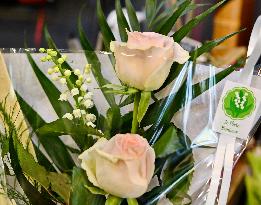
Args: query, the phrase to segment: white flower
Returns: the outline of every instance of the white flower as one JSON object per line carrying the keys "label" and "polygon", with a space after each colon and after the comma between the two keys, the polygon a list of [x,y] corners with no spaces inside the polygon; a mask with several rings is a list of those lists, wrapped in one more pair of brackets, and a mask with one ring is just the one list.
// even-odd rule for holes
{"label": "white flower", "polygon": [[65,70],[64,74],[67,78],[68,77],[71,75],[71,71],[69,70]]}
{"label": "white flower", "polygon": [[66,118],[70,120],[72,120],[73,119],[73,115],[69,113],[67,113],[61,118]]}
{"label": "white flower", "polygon": [[54,81],[56,81],[60,78],[57,76],[53,76],[52,79]]}
{"label": "white flower", "polygon": [[52,59],[53,58],[49,55],[47,55],[46,57],[46,61],[47,59],[48,61]]}
{"label": "white flower", "polygon": [[82,82],[81,80],[76,80],[76,85],[79,86],[83,83]]}
{"label": "white flower", "polygon": [[87,126],[89,126],[95,128],[97,126],[91,122],[87,122]]}
{"label": "white flower", "polygon": [[87,83],[91,83],[91,81],[92,81],[90,77],[89,76],[86,80]]}
{"label": "white flower", "polygon": [[91,69],[91,64],[86,64],[84,71],[86,74],[89,74]]}
{"label": "white flower", "polygon": [[84,98],[85,100],[90,99],[92,99],[93,95],[93,93],[91,92],[87,92],[84,96]]}
{"label": "white flower", "polygon": [[82,161],[81,166],[86,172],[88,179],[93,185],[102,189],[109,194],[123,198],[137,198],[144,194],[148,190],[148,185],[152,178],[155,168],[155,153],[153,149],[143,137],[135,134],[117,134],[108,141],[106,138],[101,138],[90,148],[83,152],[79,157]]}
{"label": "white flower", "polygon": [[79,92],[78,88],[73,88],[71,91],[72,96],[78,95],[79,93]]}
{"label": "white flower", "polygon": [[79,69],[75,69],[74,72],[74,74],[78,76],[78,75],[82,74],[81,73]]}
{"label": "white flower", "polygon": [[41,48],[38,50],[42,53],[44,53],[46,51],[45,48]]}
{"label": "white flower", "polygon": [[85,100],[83,104],[84,104],[84,106],[88,109],[93,107],[94,105],[93,101],[89,99]]}
{"label": "white flower", "polygon": [[83,99],[84,98],[80,96],[79,98],[78,96],[78,103],[80,103]]}
{"label": "white flower", "polygon": [[57,60],[59,64],[61,64],[65,61],[64,58],[60,58]]}
{"label": "white flower", "polygon": [[81,110],[81,114],[84,115],[86,115],[86,111],[85,110]]}
{"label": "white flower", "polygon": [[68,99],[68,97],[66,93],[62,93],[59,98],[58,100],[61,101],[67,101]]}
{"label": "white flower", "polygon": [[60,81],[61,84],[66,84],[66,79],[65,78],[61,78]]}
{"label": "white flower", "polygon": [[87,89],[87,85],[85,84],[83,84],[80,89],[81,91],[85,92]]}
{"label": "white flower", "polygon": [[81,110],[79,109],[75,109],[74,111],[73,109],[73,114],[75,117],[76,118],[80,118],[81,116]]}
{"label": "white flower", "polygon": [[47,54],[49,54],[54,50],[52,49],[47,49],[46,52],[47,50]]}
{"label": "white flower", "polygon": [[78,75],[78,79],[82,81],[83,81],[83,75]]}
{"label": "white flower", "polygon": [[55,73],[58,73],[59,71],[59,67],[57,66],[56,65],[53,69]]}
{"label": "white flower", "polygon": [[165,81],[169,74],[173,62],[178,62],[179,64],[183,64],[190,59],[189,53],[181,47],[177,42],[174,42],[173,38],[156,33],[152,32],[127,32],[128,36],[128,40],[126,43],[118,42],[111,42],[112,50],[114,54],[115,58],[115,70],[118,78],[124,83],[131,87],[136,88],[140,90],[151,91],[159,89]]}
{"label": "white flower", "polygon": [[56,51],[52,51],[51,50],[50,55],[54,57],[57,56],[57,52]]}
{"label": "white flower", "polygon": [[54,69],[50,68],[49,68],[47,72],[48,72],[49,76],[50,75],[54,73]]}
{"label": "white flower", "polygon": [[96,120],[96,116],[93,114],[87,114],[86,117],[87,122],[95,122]]}

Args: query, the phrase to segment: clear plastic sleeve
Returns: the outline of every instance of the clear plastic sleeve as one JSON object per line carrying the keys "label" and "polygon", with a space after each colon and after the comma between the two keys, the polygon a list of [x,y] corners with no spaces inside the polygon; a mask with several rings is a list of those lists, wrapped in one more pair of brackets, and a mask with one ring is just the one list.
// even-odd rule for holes
{"label": "clear plastic sleeve", "polygon": [[[186,204],[190,203],[194,205],[205,204],[208,192],[219,135],[212,130],[212,125],[216,110],[225,83],[228,79],[240,83],[240,72],[234,71],[225,78],[221,79],[224,75],[229,74],[228,69],[217,68],[210,65],[201,65],[197,64],[194,68],[193,63],[188,62],[178,71],[171,70],[176,76],[172,82],[164,88],[155,93],[154,99],[151,104],[157,102],[161,111],[157,110],[152,114],[147,116],[143,123],[147,126],[146,129],[161,129],[155,123],[163,123],[160,118],[166,116],[168,111],[169,115],[174,114],[171,121],[183,134],[183,142],[186,150],[178,151],[171,156],[183,156],[178,163],[182,162],[191,169],[179,176],[183,185],[174,186],[180,191],[175,192],[177,200],[171,201],[175,204]],[[9,74],[14,90],[47,122],[55,121],[58,117],[54,111],[51,104],[41,86],[26,56],[24,49],[2,49],[1,51],[8,69]],[[120,84],[112,65],[110,57],[113,54],[97,52],[101,65],[102,75],[113,84]],[[99,112],[105,116],[109,106],[92,74],[92,83],[87,88],[94,93],[94,102]],[[87,62],[85,55],[83,51],[74,52],[62,50],[68,57],[67,61],[73,68],[82,70]],[[246,141],[238,139],[236,141],[234,164],[238,160],[245,148],[254,133],[254,128]],[[30,49],[33,58],[43,73],[51,80],[51,77],[47,75],[47,71],[51,64],[49,63],[41,63],[40,59],[43,54],[35,52],[35,49]],[[253,76],[251,87],[261,88],[261,79],[257,76]],[[129,104],[121,108],[121,114],[124,115],[133,109],[133,105]],[[69,138],[65,136],[60,137],[69,147],[77,147]],[[63,91],[63,87],[59,83],[53,81],[59,90]],[[162,195],[163,199],[158,203],[164,205],[169,203]],[[157,179],[153,178],[151,187],[155,187],[155,184],[159,183]],[[116,96],[117,103],[122,102],[121,96]],[[163,108],[170,103],[171,105],[166,112]],[[177,105],[176,101],[182,98],[182,103]],[[187,150],[191,150],[191,155],[185,154]],[[186,161],[184,157],[192,157],[192,159]],[[158,120],[152,121],[154,116],[157,116]],[[126,55],[125,60],[129,60]],[[259,108],[259,117],[261,109]],[[256,122],[260,121],[260,117]],[[33,141],[37,141],[35,137]],[[154,121],[154,124],[149,124]],[[186,179],[189,182],[185,183]]]}

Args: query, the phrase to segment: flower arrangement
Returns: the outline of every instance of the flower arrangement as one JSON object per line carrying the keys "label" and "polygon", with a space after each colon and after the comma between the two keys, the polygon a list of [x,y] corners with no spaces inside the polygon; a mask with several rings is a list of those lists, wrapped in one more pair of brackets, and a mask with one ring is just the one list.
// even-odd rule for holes
{"label": "flower arrangement", "polygon": [[[97,5],[97,15],[105,47],[105,51],[114,53],[109,58],[119,80],[119,84],[112,84],[103,75],[101,69],[101,62],[91,46],[82,27],[80,13],[78,25],[79,35],[88,63],[82,70],[73,68],[69,65],[67,56],[60,53],[46,28],[45,35],[49,48],[40,50],[45,56],[41,58],[42,62],[53,63],[52,67],[46,71],[50,76],[51,80],[40,70],[29,51],[27,51],[27,57],[44,91],[59,118],[55,121],[48,123],[17,93],[18,102],[25,117],[35,136],[43,147],[49,158],[35,144],[33,152],[25,148],[19,139],[23,132],[12,118],[12,113],[6,112],[4,101],[0,105],[1,116],[6,130],[0,134],[4,144],[2,156],[10,155],[8,162],[23,191],[24,197],[23,203],[37,205],[41,204],[100,205],[115,205],[126,204],[130,205],[175,204],[181,204],[184,199],[189,199],[186,193],[194,167],[192,151],[188,137],[170,121],[176,112],[187,104],[186,91],[187,86],[191,86],[193,99],[200,95],[213,86],[209,78],[192,85],[188,73],[193,74],[193,70],[197,57],[210,50],[238,32],[229,35],[216,40],[207,42],[190,53],[182,48],[179,43],[191,30],[211,13],[225,2],[224,0],[214,5],[201,14],[191,20],[171,36],[167,36],[176,21],[185,13],[199,6],[188,0],[184,0],[178,3],[172,8],[159,13],[163,5],[155,0],[146,0],[147,31],[142,33],[134,10],[130,0],[125,1],[130,24],[123,13],[119,0],[115,1],[118,24],[122,42],[116,41],[108,25],[98,0]],[[93,75],[109,106],[105,116],[99,113],[93,99],[94,93],[89,91],[88,85],[92,82],[91,74]],[[163,90],[176,78],[175,91],[162,98],[157,98],[156,94]],[[233,65],[213,77],[217,83],[233,72],[238,65]],[[68,135],[76,144],[78,148],[74,149],[67,146],[58,137],[62,135]],[[133,110],[123,115],[120,108],[133,103]],[[62,92],[56,88],[55,83],[62,84]],[[76,160],[72,158],[71,153],[77,154]],[[115,99],[118,94],[121,98],[119,102]],[[153,179],[157,181],[156,185],[152,185]],[[12,199],[12,194],[7,195]]]}

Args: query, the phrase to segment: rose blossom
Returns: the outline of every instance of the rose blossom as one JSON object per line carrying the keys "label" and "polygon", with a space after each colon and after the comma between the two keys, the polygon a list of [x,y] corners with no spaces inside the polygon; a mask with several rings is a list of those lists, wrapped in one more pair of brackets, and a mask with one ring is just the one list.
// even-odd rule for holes
{"label": "rose blossom", "polygon": [[81,166],[86,171],[88,178],[93,185],[102,189],[108,193],[123,198],[137,198],[146,192],[149,183],[153,175],[155,166],[154,164],[155,158],[155,154],[153,149],[144,138],[136,134],[117,134],[109,140],[101,138],[90,148],[81,154],[79,157],[82,161]]}
{"label": "rose blossom", "polygon": [[173,38],[156,33],[152,32],[128,32],[128,39],[127,43],[117,42],[111,42],[111,49],[115,56],[116,62],[115,68],[118,78],[124,83],[132,87],[142,90],[149,91],[156,90],[161,87],[164,82],[169,74],[171,66],[173,62],[177,62],[183,64],[190,58],[189,53],[182,48],[179,44],[173,41]]}

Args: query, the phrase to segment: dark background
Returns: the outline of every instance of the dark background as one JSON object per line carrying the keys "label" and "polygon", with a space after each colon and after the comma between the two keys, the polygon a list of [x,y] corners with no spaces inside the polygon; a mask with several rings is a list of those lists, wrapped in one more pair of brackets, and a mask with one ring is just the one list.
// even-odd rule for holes
{"label": "dark background", "polygon": [[[83,24],[89,38],[93,45],[95,45],[97,37],[98,29],[97,21],[95,12],[96,0],[0,0],[0,48],[4,47],[8,48],[13,47],[19,48],[24,46],[25,35],[26,36],[28,47],[36,47],[45,46],[45,43],[42,37],[42,27],[44,23],[46,23],[50,32],[59,48],[67,48],[68,46],[67,42],[68,38],[77,37],[77,18],[80,10],[85,3],[86,7],[83,17]],[[192,34],[192,37],[200,41],[209,40],[212,36],[212,15],[196,28]],[[104,11],[107,15],[114,7],[114,0],[101,0]],[[255,18],[261,14],[261,0],[255,0]],[[144,0],[132,0],[137,10],[143,10]],[[214,3],[214,0],[197,0],[197,3]],[[246,18],[248,18],[247,11],[246,12]],[[199,8],[197,12],[201,12]]]}

